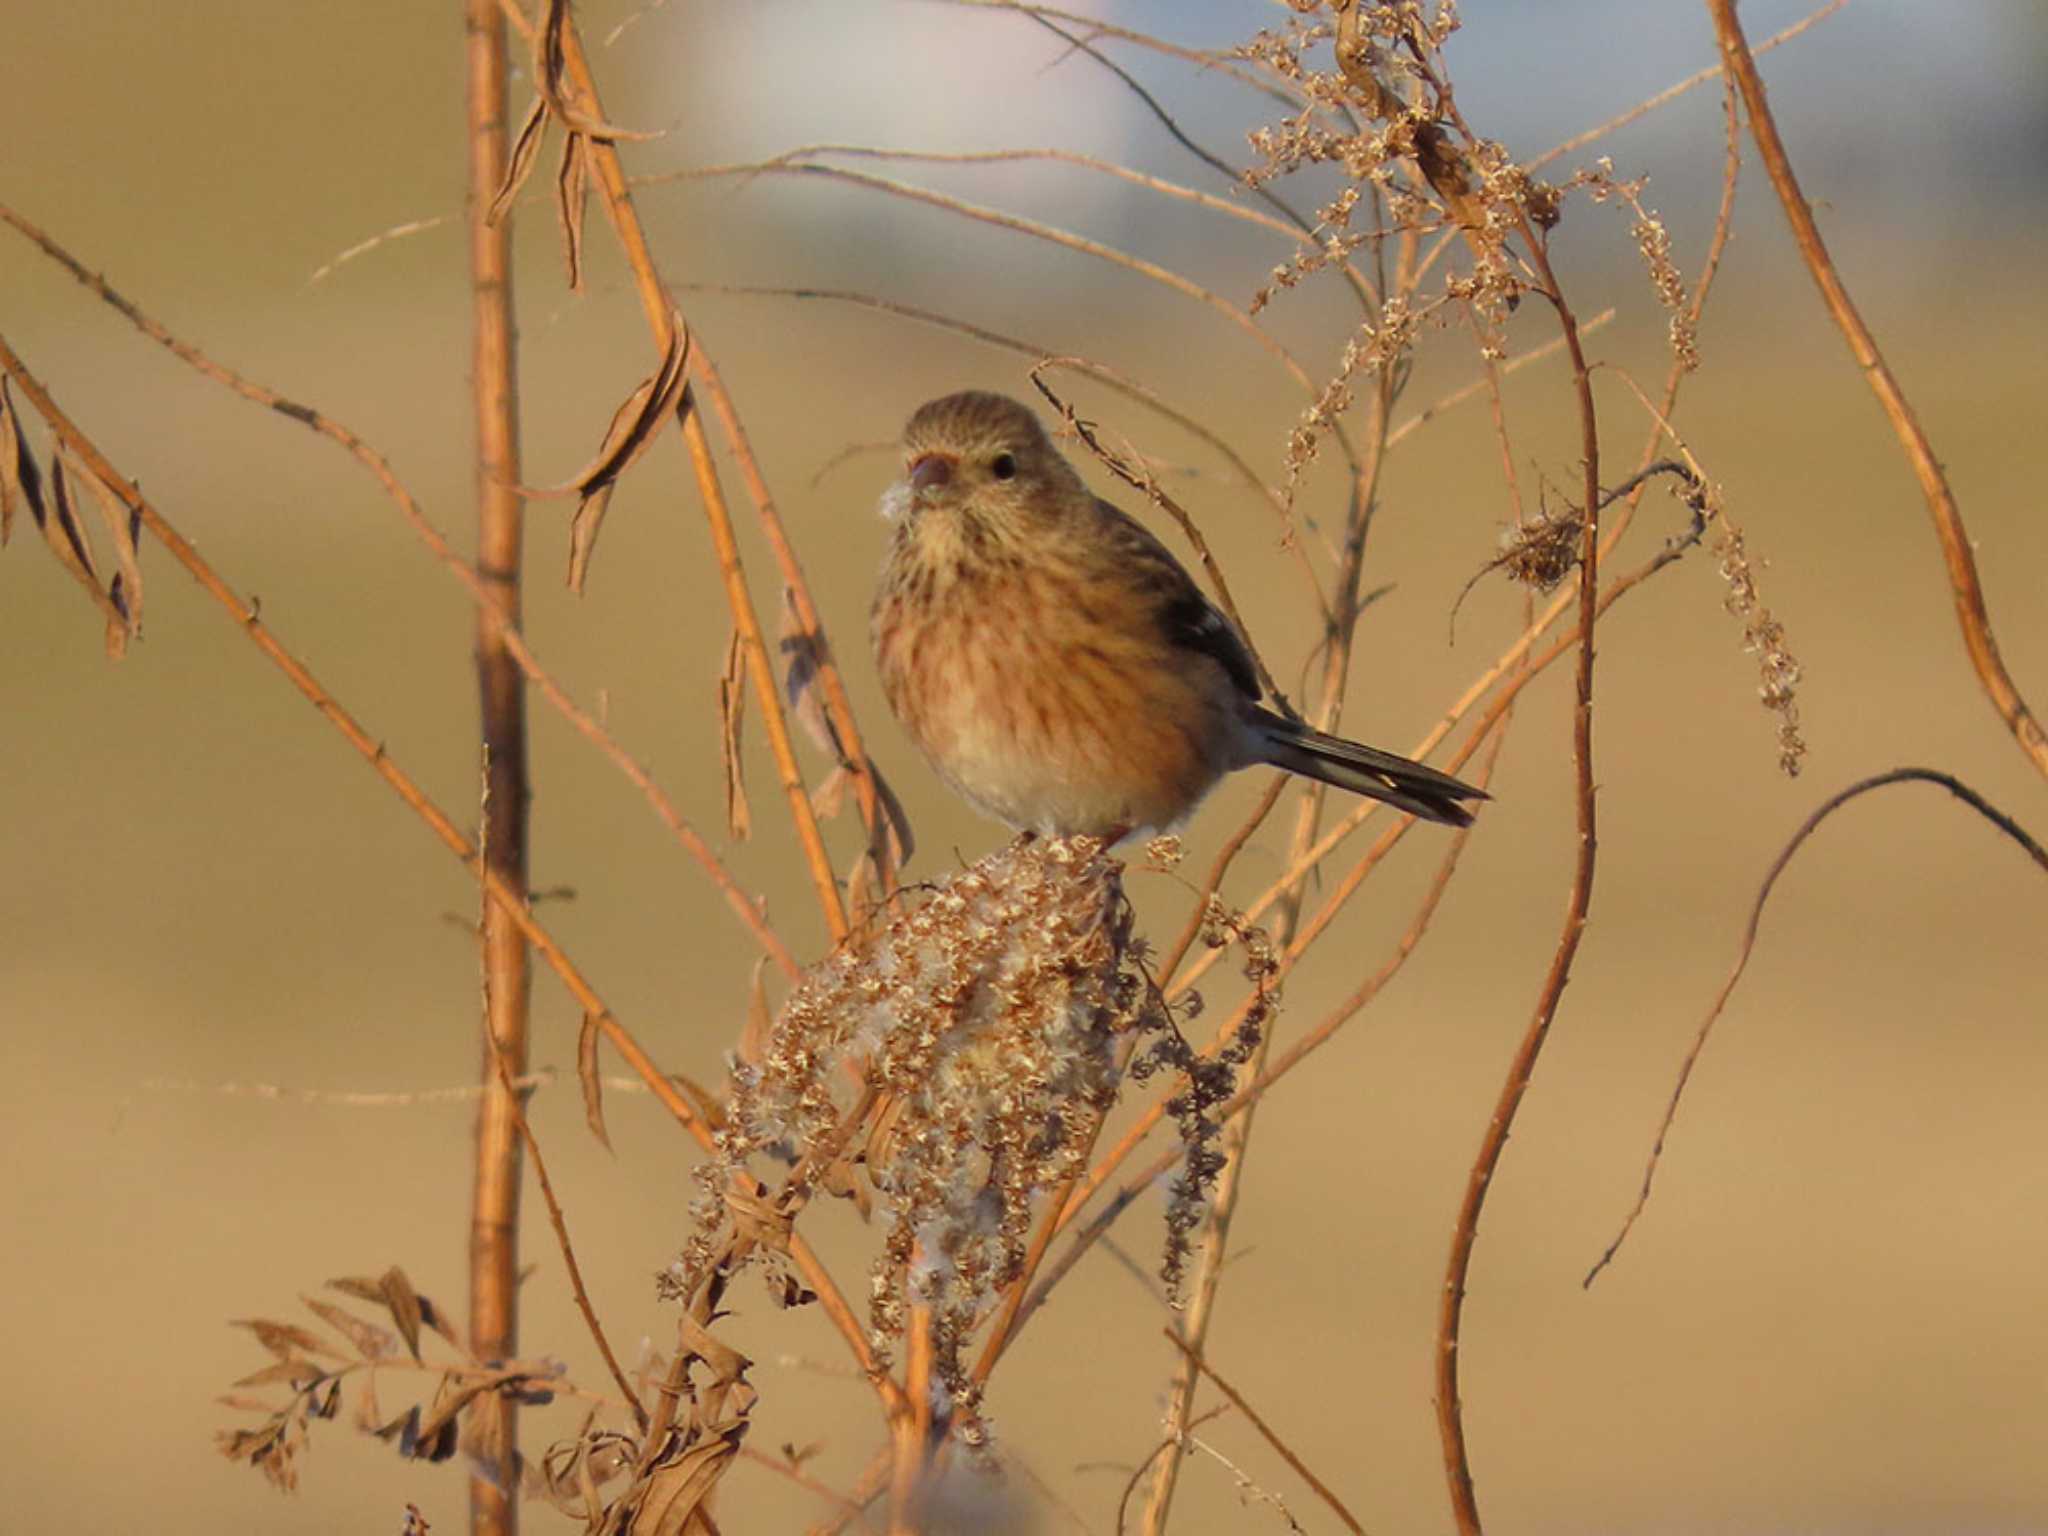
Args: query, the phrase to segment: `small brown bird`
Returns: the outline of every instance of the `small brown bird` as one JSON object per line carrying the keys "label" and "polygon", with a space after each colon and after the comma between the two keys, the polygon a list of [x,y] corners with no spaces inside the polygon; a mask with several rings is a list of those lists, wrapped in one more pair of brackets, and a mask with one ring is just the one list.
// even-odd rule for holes
{"label": "small brown bird", "polygon": [[940,775],[973,805],[1017,829],[1049,835],[1090,834],[1115,840],[1137,829],[1165,829],[1183,820],[1226,771],[1264,763],[1380,800],[1425,819],[1466,826],[1472,817],[1461,801],[1486,799],[1484,792],[1430,767],[1290,721],[1260,706],[1260,684],[1243,640],[1158,539],[1115,507],[1093,495],[1026,406],[994,393],[964,392],[928,402],[911,417],[904,434],[905,478],[885,492],[881,510],[895,524],[870,619],[882,687],[894,712]]}

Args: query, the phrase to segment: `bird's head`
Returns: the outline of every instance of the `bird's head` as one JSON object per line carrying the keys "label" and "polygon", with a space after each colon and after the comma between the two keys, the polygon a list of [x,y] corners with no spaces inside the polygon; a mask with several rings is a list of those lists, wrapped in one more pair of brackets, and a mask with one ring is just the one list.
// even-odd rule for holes
{"label": "bird's head", "polygon": [[993,529],[1017,528],[1059,510],[1074,496],[1088,494],[1081,480],[1047,436],[1036,414],[1019,402],[995,393],[968,391],[929,401],[912,416],[904,432],[904,479],[884,498],[884,512],[893,516],[970,518]]}

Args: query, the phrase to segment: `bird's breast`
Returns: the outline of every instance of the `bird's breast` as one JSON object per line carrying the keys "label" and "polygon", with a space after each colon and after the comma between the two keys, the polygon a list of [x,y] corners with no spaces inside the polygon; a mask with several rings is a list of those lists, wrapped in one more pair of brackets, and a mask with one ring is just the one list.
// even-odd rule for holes
{"label": "bird's breast", "polygon": [[1117,602],[1113,583],[1056,560],[969,559],[958,545],[934,552],[906,539],[885,569],[872,618],[878,670],[892,709],[938,772],[971,802],[1014,827],[1058,834],[1172,825],[1187,813],[1229,764],[1237,724],[1213,678],[1161,638],[1142,610]]}

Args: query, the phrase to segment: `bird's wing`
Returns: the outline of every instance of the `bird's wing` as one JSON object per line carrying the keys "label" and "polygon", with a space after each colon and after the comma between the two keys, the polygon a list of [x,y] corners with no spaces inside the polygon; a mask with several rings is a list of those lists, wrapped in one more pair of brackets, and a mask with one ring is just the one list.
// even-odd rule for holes
{"label": "bird's wing", "polygon": [[1209,656],[1222,667],[1234,686],[1251,701],[1261,698],[1262,688],[1246,644],[1230,621],[1211,603],[1169,549],[1147,529],[1108,502],[1095,499],[1106,541],[1117,551],[1135,589],[1151,599],[1155,618],[1170,643]]}

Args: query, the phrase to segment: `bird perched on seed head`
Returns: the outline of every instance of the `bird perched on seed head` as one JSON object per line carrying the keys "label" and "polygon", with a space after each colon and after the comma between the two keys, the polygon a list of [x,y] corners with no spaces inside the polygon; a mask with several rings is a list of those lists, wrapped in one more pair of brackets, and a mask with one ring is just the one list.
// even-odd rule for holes
{"label": "bird perched on seed head", "polygon": [[939,774],[973,805],[1017,829],[1051,835],[1120,836],[1175,825],[1230,770],[1264,763],[1383,801],[1423,818],[1461,826],[1471,822],[1463,801],[1486,799],[1484,792],[1409,759],[1313,730],[1260,706],[1259,679],[1241,637],[1161,542],[1134,520],[1091,493],[1027,407],[999,394],[967,391],[930,401],[912,416],[904,434],[905,478],[885,494],[881,508],[894,525],[870,619],[881,682],[893,711]]}

